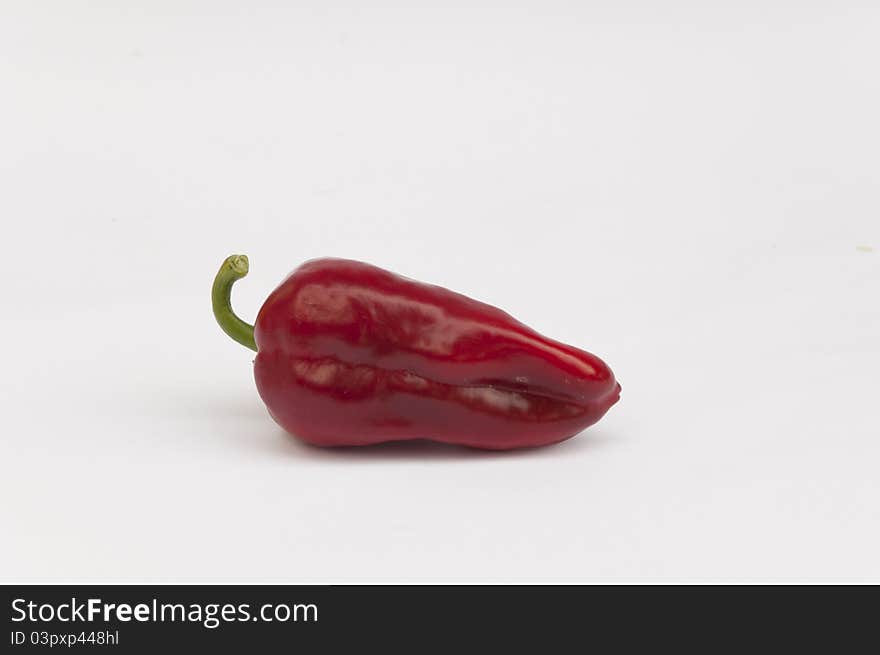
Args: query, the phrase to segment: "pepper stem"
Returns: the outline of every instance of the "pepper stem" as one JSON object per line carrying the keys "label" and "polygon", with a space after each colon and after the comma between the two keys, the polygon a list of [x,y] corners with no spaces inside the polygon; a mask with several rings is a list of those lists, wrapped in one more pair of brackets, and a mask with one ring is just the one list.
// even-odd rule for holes
{"label": "pepper stem", "polygon": [[212,303],[214,316],[224,332],[234,340],[252,350],[257,351],[254,335],[254,326],[247,323],[240,319],[234,312],[231,305],[231,292],[234,282],[246,276],[249,269],[249,263],[246,255],[233,255],[226,258],[215,278],[212,289]]}

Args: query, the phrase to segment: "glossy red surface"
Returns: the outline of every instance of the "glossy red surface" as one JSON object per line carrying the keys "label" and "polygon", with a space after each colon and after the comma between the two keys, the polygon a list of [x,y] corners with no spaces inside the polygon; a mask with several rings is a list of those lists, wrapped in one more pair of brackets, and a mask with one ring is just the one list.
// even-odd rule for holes
{"label": "glossy red surface", "polygon": [[256,385],[273,418],[286,430],[308,442],[324,446],[364,445],[388,441],[420,438],[486,449],[505,449],[540,446],[567,439],[599,420],[619,398],[620,387],[608,366],[592,354],[542,336],[499,309],[437,286],[420,283],[364,263],[339,259],[310,260],[292,273],[265,301],[255,323],[255,337],[258,349],[255,365]]}

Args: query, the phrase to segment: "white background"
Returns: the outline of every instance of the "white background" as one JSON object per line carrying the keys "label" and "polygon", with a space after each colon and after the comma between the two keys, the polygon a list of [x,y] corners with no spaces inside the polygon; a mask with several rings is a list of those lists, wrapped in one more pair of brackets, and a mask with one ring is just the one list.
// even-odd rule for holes
{"label": "white background", "polygon": [[[0,2],[0,205],[3,277],[0,474],[0,582],[825,582],[880,581],[880,432],[877,407],[880,351],[880,9],[850,2],[546,2],[431,8],[404,3],[379,9],[326,3],[208,2]],[[254,388],[250,353],[222,335],[209,310],[210,282],[224,256],[248,253],[252,274],[235,287],[234,305],[250,321],[271,289],[301,261],[325,254],[357,258],[497,304],[548,335],[585,348],[609,361],[623,386],[623,398],[598,425],[562,445],[528,452],[489,454],[422,443],[333,452],[303,446],[271,422]]]}

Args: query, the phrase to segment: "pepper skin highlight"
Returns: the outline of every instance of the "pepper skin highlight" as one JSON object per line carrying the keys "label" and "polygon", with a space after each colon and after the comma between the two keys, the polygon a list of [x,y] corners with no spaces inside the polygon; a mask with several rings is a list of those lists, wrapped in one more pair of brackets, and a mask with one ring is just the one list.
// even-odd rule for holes
{"label": "pepper skin highlight", "polygon": [[231,284],[248,273],[247,257],[240,255],[227,257],[216,277],[212,295],[215,317],[230,337],[257,352],[254,371],[257,388],[272,417],[289,433],[319,446],[358,446],[398,440],[425,439],[484,449],[499,450],[548,445],[572,437],[600,419],[619,398],[620,387],[609,367],[595,355],[544,337],[497,308],[437,286],[417,282],[363,262],[330,258],[308,261],[292,272],[264,302],[253,328],[233,314],[230,303]]}

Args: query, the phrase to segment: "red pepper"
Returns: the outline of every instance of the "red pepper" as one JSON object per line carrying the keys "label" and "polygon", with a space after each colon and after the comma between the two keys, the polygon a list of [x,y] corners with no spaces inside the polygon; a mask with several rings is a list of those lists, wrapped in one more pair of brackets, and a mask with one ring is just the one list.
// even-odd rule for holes
{"label": "red pepper", "polygon": [[254,328],[235,316],[230,305],[231,284],[248,273],[246,256],[231,256],[223,263],[213,286],[214,313],[222,328],[234,339],[258,352],[254,370],[257,387],[273,418],[286,430],[310,443],[323,446],[350,446],[420,438],[486,449],[506,449],[541,446],[568,439],[599,420],[619,398],[620,387],[608,366],[595,355],[544,337],[497,308],[437,286],[423,284],[362,262],[340,259],[320,259],[307,262],[290,274],[262,305]]}

